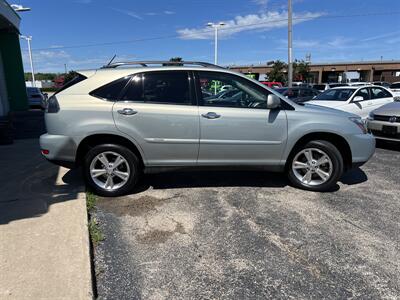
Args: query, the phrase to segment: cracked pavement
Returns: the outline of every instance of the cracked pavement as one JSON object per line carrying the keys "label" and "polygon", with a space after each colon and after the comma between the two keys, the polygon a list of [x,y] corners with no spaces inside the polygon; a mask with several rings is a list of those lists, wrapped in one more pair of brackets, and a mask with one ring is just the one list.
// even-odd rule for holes
{"label": "cracked pavement", "polygon": [[131,195],[117,198],[99,198],[95,214],[106,239],[95,248],[95,266],[99,299],[291,299],[330,299],[334,298],[371,299],[400,299],[400,198],[399,193],[400,147],[388,144],[381,144],[374,157],[362,168],[346,174],[342,179],[336,192],[328,193],[314,193],[300,190],[290,187],[284,175],[257,171],[210,171],[165,173],[146,176],[137,192]]}

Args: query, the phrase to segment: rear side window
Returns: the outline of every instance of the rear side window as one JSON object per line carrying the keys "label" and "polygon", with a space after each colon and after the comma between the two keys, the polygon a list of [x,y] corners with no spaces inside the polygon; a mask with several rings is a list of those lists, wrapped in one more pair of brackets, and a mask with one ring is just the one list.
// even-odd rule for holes
{"label": "rear side window", "polygon": [[134,76],[121,99],[125,101],[134,101],[148,103],[168,104],[185,105],[191,105],[192,103],[189,79],[189,74],[185,71],[163,71],[159,72],[149,72]]}
{"label": "rear side window", "polygon": [[374,99],[385,98],[392,97],[392,95],[387,91],[381,88],[378,88],[374,87],[370,89],[371,91],[371,98]]}
{"label": "rear side window", "polygon": [[121,78],[105,85],[91,92],[90,91],[90,95],[100,98],[109,100],[114,101],[120,99],[120,96],[122,92],[127,84],[130,78],[128,75],[127,77]]}
{"label": "rear side window", "polygon": [[87,79],[87,77],[81,74],[77,73],[77,76],[73,78],[73,79],[66,83],[59,89],[56,91],[54,95],[55,95],[68,88],[71,87],[76,84],[86,79]]}

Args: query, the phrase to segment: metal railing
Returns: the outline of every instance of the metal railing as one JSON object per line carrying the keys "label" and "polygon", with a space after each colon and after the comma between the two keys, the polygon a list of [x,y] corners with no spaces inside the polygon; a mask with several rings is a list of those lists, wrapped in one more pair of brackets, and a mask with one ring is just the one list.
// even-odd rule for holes
{"label": "metal railing", "polygon": [[126,62],[120,62],[110,63],[106,65],[103,66],[102,69],[112,68],[116,68],[122,66],[130,66],[139,65],[143,67],[147,67],[150,65],[172,66],[180,66],[189,65],[206,67],[219,68],[223,68],[223,67],[213,64],[205,62],[187,61],[130,61]]}

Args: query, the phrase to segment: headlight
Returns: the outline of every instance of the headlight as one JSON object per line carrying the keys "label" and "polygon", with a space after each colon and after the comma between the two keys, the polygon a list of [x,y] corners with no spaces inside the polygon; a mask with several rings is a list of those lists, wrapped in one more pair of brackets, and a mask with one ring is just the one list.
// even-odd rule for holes
{"label": "headlight", "polygon": [[370,112],[367,118],[367,120],[374,120],[374,113],[372,112]]}
{"label": "headlight", "polygon": [[367,134],[367,132],[368,132],[364,121],[359,117],[351,117],[348,119],[358,126],[363,133],[363,134]]}

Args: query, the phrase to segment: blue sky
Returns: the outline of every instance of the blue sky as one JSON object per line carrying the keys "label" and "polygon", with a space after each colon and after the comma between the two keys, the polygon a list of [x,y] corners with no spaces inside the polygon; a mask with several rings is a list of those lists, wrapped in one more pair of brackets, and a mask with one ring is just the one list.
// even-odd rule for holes
{"label": "blue sky", "polygon": [[[32,46],[36,71],[47,72],[62,72],[66,63],[68,69],[81,69],[98,67],[105,63],[116,53],[119,60],[158,60],[178,56],[188,60],[197,60],[213,62],[213,32],[206,28],[205,23],[224,21],[227,25],[220,31],[219,50],[219,63],[223,65],[257,63],[278,59],[287,60],[287,0],[116,0],[112,1],[106,0],[15,0],[10,2],[30,7],[32,11],[21,13],[21,34],[33,36]],[[294,38],[294,58],[303,59],[307,53],[311,53],[313,62],[323,62],[365,60],[380,60],[382,55],[384,60],[400,59],[400,0],[293,0],[294,20],[293,34]],[[25,70],[29,70],[26,41],[21,40]]]}

